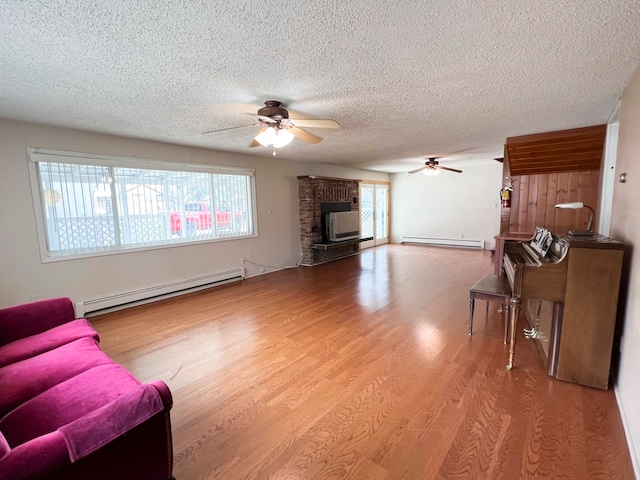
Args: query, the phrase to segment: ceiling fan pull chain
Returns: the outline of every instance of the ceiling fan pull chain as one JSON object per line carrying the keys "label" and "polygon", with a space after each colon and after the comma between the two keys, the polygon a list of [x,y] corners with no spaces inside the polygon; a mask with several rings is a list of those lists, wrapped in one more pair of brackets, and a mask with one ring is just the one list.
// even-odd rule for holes
{"label": "ceiling fan pull chain", "polygon": [[273,152],[272,155],[275,156],[276,156],[276,149],[274,144],[273,148]]}

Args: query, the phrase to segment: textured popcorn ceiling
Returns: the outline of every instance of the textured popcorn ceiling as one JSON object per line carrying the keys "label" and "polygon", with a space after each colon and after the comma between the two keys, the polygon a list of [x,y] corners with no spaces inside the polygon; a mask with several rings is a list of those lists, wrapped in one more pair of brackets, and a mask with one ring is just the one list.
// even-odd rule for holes
{"label": "textured popcorn ceiling", "polygon": [[45,0],[36,1],[0,0],[0,117],[259,155],[270,155],[268,148],[247,148],[256,127],[204,135],[204,131],[247,124],[266,99],[281,100],[295,118],[332,118],[343,126],[339,131],[308,129],[325,140],[313,146],[297,140],[277,152],[281,158],[325,162],[392,172],[407,171],[425,163],[419,156],[444,155],[451,163],[500,156],[505,137],[606,123],[629,79],[640,62],[640,0],[545,0],[527,1],[492,0],[318,1],[305,0],[167,1],[108,1],[96,2]]}

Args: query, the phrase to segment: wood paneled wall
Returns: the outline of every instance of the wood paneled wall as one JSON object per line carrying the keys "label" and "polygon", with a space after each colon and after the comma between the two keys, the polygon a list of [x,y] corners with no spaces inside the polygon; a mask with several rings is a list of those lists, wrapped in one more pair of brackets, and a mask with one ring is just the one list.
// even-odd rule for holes
{"label": "wood paneled wall", "polygon": [[605,124],[589,127],[507,138],[506,147],[512,175],[532,175],[544,173],[554,173],[573,171],[592,171],[600,168],[607,127]]}
{"label": "wood paneled wall", "polygon": [[577,210],[554,208],[557,203],[581,201],[597,211],[599,182],[599,171],[583,171],[530,175],[523,175],[510,178],[514,189],[509,217],[508,233],[532,233],[536,226],[546,227],[555,233],[565,233],[572,229],[585,229],[590,216],[589,210],[585,208]]}
{"label": "wood paneled wall", "polygon": [[533,233],[536,226],[544,227],[559,235],[573,229],[586,229],[590,216],[590,211],[585,208],[577,210],[554,208],[557,203],[580,201],[594,209],[595,213],[592,228],[596,231],[600,182],[600,171],[606,131],[606,125],[508,138],[506,143],[503,173],[505,184],[513,187],[511,207],[501,209],[501,234],[526,233]]}

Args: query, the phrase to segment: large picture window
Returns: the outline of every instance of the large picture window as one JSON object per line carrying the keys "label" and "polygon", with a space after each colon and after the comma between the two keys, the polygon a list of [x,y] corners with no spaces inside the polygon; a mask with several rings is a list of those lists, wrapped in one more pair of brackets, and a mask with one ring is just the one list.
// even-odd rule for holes
{"label": "large picture window", "polygon": [[255,235],[253,170],[199,165],[180,165],[132,159],[97,156],[38,149],[29,149],[31,176],[44,260],[49,259],[99,254],[137,248],[147,248],[193,242],[240,238]]}

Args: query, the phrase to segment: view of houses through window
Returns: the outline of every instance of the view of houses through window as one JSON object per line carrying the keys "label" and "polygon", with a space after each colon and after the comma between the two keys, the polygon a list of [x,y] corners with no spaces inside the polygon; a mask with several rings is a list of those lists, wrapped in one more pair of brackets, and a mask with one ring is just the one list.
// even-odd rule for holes
{"label": "view of houses through window", "polygon": [[252,175],[246,174],[167,170],[113,166],[37,161],[37,177],[40,189],[41,206],[48,253],[54,256],[83,254],[128,248],[250,236],[254,234]]}

